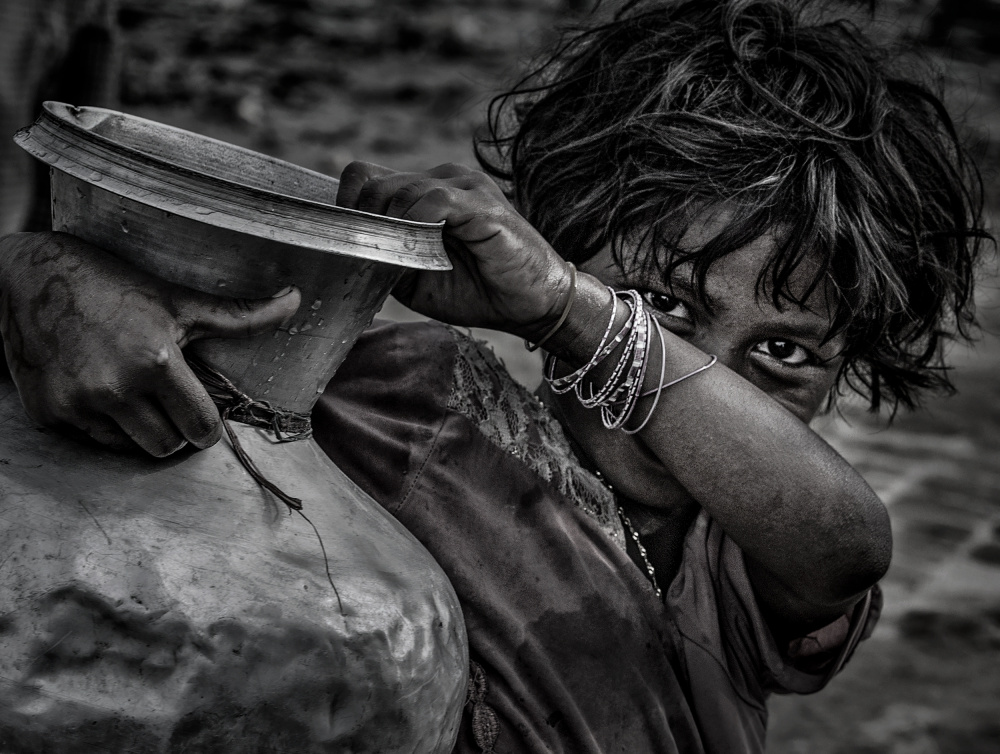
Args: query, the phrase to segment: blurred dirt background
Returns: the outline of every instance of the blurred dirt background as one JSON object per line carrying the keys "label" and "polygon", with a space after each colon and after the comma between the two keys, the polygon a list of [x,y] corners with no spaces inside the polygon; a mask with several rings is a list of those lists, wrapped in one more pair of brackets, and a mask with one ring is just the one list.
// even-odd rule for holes
{"label": "blurred dirt background", "polygon": [[[355,158],[405,169],[429,167],[446,161],[473,162],[470,134],[483,117],[486,101],[566,22],[590,7],[586,0],[175,0],[121,0],[120,21],[127,42],[121,103],[124,110],[231,141],[334,175]],[[849,407],[844,418],[825,417],[817,427],[864,473],[890,507],[896,539],[894,564],[884,584],[888,605],[880,628],[831,688],[815,697],[774,700],[769,749],[770,754],[825,754],[855,752],[990,754],[1000,753],[1000,378],[1000,308],[994,259],[990,259],[978,293],[984,333],[975,348],[955,348],[957,398],[929,400],[927,412],[899,418],[891,428]],[[914,40],[939,71],[953,110],[961,119],[986,176],[994,212],[1000,197],[1000,0],[897,0],[883,4],[877,27],[886,40]],[[514,339],[490,335],[496,350],[522,381],[537,381],[538,364]],[[401,319],[409,315],[391,303],[384,313]]]}

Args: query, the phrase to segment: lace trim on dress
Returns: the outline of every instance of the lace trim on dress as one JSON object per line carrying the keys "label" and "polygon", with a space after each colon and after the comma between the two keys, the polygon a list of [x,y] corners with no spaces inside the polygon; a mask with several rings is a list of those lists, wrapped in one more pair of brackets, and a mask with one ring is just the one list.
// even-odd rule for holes
{"label": "lace trim on dress", "polygon": [[559,423],[543,404],[522,385],[514,380],[486,344],[449,327],[454,337],[458,352],[455,360],[452,389],[447,407],[468,418],[496,446],[519,459],[540,477],[553,486],[590,516],[621,550],[625,552],[625,536],[617,513],[613,496],[595,476],[580,465]]}

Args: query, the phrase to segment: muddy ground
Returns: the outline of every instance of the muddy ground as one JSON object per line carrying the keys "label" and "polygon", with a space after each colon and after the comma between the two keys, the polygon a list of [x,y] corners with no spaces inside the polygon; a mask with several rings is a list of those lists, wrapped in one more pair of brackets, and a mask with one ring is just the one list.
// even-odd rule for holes
{"label": "muddy ground", "polygon": [[[588,2],[562,0],[248,0],[122,0],[121,16],[127,47],[122,109],[258,149],[336,176],[351,159],[366,159],[402,169],[427,167],[446,161],[472,162],[471,133],[482,120],[486,99]],[[979,290],[985,331],[977,347],[956,349],[958,397],[931,401],[927,413],[899,419],[891,429],[859,412],[847,409],[847,419],[821,419],[820,430],[860,468],[890,507],[896,541],[894,564],[884,583],[889,605],[878,632],[831,688],[815,697],[775,700],[769,747],[771,754],[825,754],[858,752],[986,754],[1000,752],[1000,378],[1000,303],[994,274],[986,273]],[[993,209],[997,208],[1000,140],[989,140],[1000,128],[1000,63],[997,15],[959,21],[946,29],[927,21],[935,3],[902,0],[884,5],[879,28],[886,38],[935,42],[923,54],[940,69],[953,108],[961,117],[987,178]],[[496,349],[523,381],[537,380],[537,364],[513,338],[497,337]],[[408,316],[399,306],[388,307],[390,316]]]}

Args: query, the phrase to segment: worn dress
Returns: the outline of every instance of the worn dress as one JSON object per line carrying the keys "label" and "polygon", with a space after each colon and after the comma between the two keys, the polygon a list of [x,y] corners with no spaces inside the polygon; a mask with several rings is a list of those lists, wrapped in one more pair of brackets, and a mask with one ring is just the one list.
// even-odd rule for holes
{"label": "worn dress", "polygon": [[538,753],[665,752],[724,754],[764,751],[767,697],[774,692],[810,693],[819,690],[876,622],[880,600],[877,589],[848,617],[790,647],[777,646],[754,599],[740,549],[704,511],[687,532],[680,570],[659,601],[644,572],[629,558],[612,494],[574,457],[561,426],[535,397],[514,381],[485,346],[449,327],[423,323],[377,325],[363,335],[314,410],[314,435],[326,452],[352,479],[392,513],[430,550],[452,581],[465,613],[472,662],[470,698],[456,752]]}

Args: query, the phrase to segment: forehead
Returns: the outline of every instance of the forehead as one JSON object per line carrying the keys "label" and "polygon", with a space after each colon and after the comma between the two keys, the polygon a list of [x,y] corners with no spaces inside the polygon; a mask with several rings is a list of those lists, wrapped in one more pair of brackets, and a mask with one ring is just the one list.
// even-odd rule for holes
{"label": "forehead", "polygon": [[[706,298],[713,298],[711,288],[734,292],[751,287],[759,297],[773,302],[775,297],[769,274],[764,273],[775,256],[781,241],[782,229],[779,225],[765,232],[745,245],[726,254],[712,263],[705,281]],[[695,253],[719,235],[731,224],[738,209],[729,204],[707,209],[695,218],[678,242],[680,250]],[[789,277],[785,286],[787,296],[777,298],[801,302],[820,271],[821,262],[818,254],[812,254],[806,251],[801,260]],[[828,279],[816,289],[804,304],[809,309],[831,314],[834,290]],[[694,265],[692,261],[677,267],[669,282],[675,285],[681,281],[692,282]]]}
{"label": "forehead", "polygon": [[[828,278],[809,291],[820,271],[820,257],[806,252],[783,286],[780,295],[775,298],[769,269],[781,241],[781,228],[775,228],[715,260],[708,269],[702,289],[698,289],[693,260],[673,267],[667,280],[663,280],[662,265],[644,264],[639,249],[626,250],[626,268],[633,264],[644,278],[643,283],[650,287],[665,287],[678,294],[686,293],[701,300],[715,313],[724,314],[733,310],[744,318],[752,313],[754,321],[763,317],[817,334],[821,340],[829,333],[834,317],[837,301],[835,287]],[[731,221],[736,210],[724,206],[705,211],[693,221],[677,244],[682,251],[694,254],[721,233]]]}

